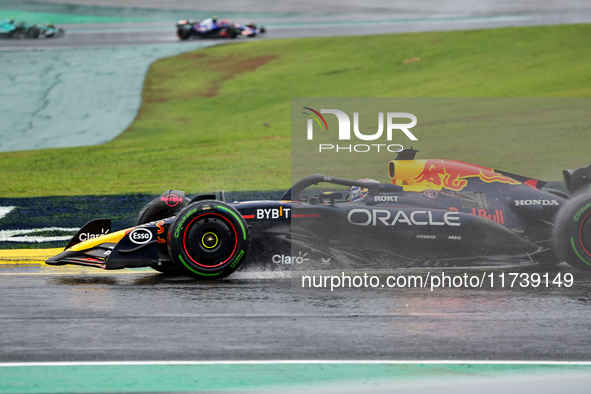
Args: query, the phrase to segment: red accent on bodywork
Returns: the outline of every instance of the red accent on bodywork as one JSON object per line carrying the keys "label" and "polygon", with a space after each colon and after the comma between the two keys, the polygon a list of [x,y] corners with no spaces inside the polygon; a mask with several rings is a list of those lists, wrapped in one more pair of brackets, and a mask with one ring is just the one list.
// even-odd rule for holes
{"label": "red accent on bodywork", "polygon": [[512,184],[518,184],[521,182],[496,172],[490,168],[480,166],[453,160],[430,159],[425,162],[423,171],[414,180],[416,183],[427,182],[450,190],[459,191],[465,188],[469,184],[466,178],[473,177],[478,177],[485,183],[498,182]]}
{"label": "red accent on bodywork", "polygon": [[92,263],[102,263],[102,260],[99,260],[95,258],[90,257],[86,257],[84,258],[79,258],[79,260],[84,261],[86,261]]}

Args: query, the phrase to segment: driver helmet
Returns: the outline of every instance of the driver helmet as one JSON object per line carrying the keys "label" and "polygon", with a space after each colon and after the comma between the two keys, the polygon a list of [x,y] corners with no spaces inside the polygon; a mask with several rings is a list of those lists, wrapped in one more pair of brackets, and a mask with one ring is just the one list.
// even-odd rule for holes
{"label": "driver helmet", "polygon": [[[362,200],[366,198],[369,191],[367,188],[363,188],[358,186],[352,186],[350,189],[349,197],[349,201],[353,202]],[[379,184],[379,181],[369,178],[363,178],[358,180],[358,181],[363,182],[370,182]]]}

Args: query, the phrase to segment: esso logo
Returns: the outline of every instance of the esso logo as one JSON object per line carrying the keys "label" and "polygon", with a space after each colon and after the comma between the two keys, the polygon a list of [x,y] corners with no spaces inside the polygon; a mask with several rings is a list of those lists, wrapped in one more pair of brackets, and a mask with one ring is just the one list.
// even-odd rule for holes
{"label": "esso logo", "polygon": [[151,241],[152,239],[152,234],[148,229],[144,228],[136,228],[129,233],[129,237],[132,242],[136,244],[145,244]]}

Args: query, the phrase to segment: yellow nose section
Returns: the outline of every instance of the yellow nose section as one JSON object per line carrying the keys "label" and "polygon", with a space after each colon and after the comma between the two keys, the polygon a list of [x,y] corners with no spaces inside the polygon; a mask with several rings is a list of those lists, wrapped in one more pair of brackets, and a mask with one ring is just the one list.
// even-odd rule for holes
{"label": "yellow nose section", "polygon": [[98,245],[106,243],[118,243],[127,233],[134,228],[130,228],[114,232],[114,233],[103,235],[83,241],[71,247],[69,250],[74,251],[81,251],[85,250],[90,249]]}

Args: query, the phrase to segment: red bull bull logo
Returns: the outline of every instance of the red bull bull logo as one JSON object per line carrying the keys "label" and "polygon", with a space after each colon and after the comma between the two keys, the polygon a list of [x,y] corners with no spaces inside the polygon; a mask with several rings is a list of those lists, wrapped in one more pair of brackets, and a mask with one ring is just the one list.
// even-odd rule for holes
{"label": "red bull bull logo", "polygon": [[478,178],[482,181],[488,183],[497,182],[514,185],[522,183],[514,179],[496,172],[490,168],[452,160],[434,159],[423,160],[395,161],[391,176],[393,184],[414,186],[413,189],[417,187],[438,190],[446,189],[456,191],[461,191],[467,186],[470,178]]}

